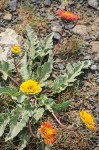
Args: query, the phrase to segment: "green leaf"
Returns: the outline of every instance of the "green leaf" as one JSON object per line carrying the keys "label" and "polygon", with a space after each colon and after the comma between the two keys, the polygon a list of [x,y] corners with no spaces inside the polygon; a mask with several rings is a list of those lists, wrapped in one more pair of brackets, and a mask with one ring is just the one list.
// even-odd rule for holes
{"label": "green leaf", "polygon": [[0,138],[3,134],[6,126],[9,122],[10,120],[10,118],[8,113],[1,113],[0,116]]}
{"label": "green leaf", "polygon": [[27,55],[26,52],[21,61],[21,67],[20,71],[23,81],[25,81],[29,79],[30,78],[30,74],[28,64]]}
{"label": "green leaf", "polygon": [[18,92],[18,90],[12,87],[0,87],[0,95],[2,95],[3,94],[8,95],[12,97],[16,97],[20,96],[20,94],[22,93]]}
{"label": "green leaf", "polygon": [[40,65],[37,69],[37,72],[35,76],[36,80],[42,85],[40,86],[44,86],[44,81],[46,81],[50,75],[50,74],[52,71],[53,66],[53,62],[45,62],[41,67]]}
{"label": "green leaf", "polygon": [[[50,34],[46,37],[40,42],[40,48],[41,50],[39,55],[42,57],[47,56],[45,55],[49,54],[53,47],[53,35],[55,34],[52,33]],[[38,52],[38,51],[37,50],[37,52]]]}
{"label": "green leaf", "polygon": [[54,103],[52,106],[53,111],[58,112],[60,112],[68,108],[70,104],[75,100],[72,99],[65,102],[60,103],[62,104],[58,104]]}
{"label": "green leaf", "polygon": [[30,140],[31,134],[29,132],[28,128],[24,128],[18,135],[18,136],[20,139],[19,145],[18,146],[18,150],[23,150],[26,146],[27,145],[29,140]]}
{"label": "green leaf", "polygon": [[35,59],[35,54],[37,50],[39,47],[39,42],[37,38],[37,35],[29,25],[27,25],[26,28],[27,38],[24,46],[27,52],[29,57],[33,60]]}
{"label": "green leaf", "polygon": [[29,117],[29,113],[26,111],[22,109],[21,105],[18,105],[16,109],[17,110],[12,111],[12,114],[11,119],[9,124],[10,128],[10,130],[8,134],[5,139],[5,141],[11,140],[12,139],[16,136],[17,136],[20,131],[25,127],[27,122],[28,122]]}
{"label": "green leaf", "polygon": [[0,61],[0,72],[4,75],[1,77],[5,80],[7,80],[7,77],[11,75],[11,70],[10,66],[7,62],[3,61]]}
{"label": "green leaf", "polygon": [[43,108],[37,108],[39,109],[35,109],[34,112],[33,117],[34,117],[36,122],[43,116],[44,110]]}
{"label": "green leaf", "polygon": [[59,93],[69,86],[72,86],[74,81],[75,81],[77,76],[78,76],[82,73],[82,69],[87,69],[89,67],[90,63],[90,61],[85,61],[83,62],[79,62],[72,64],[74,65],[68,64],[67,63],[66,69],[60,76],[56,78],[52,86],[52,89],[53,93]]}
{"label": "green leaf", "polygon": [[53,99],[46,97],[48,96],[43,95],[42,94],[40,98],[37,99],[40,101],[40,106],[45,106],[45,110],[47,110],[51,112],[53,112],[52,107],[54,103],[55,103]]}

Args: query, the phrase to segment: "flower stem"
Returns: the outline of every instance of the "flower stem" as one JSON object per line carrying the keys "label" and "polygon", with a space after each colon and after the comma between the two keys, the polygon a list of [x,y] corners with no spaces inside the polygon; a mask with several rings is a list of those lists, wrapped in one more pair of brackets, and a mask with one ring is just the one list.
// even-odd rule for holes
{"label": "flower stem", "polygon": [[10,79],[19,87],[20,86],[18,82],[15,80],[13,80],[15,79],[9,76]]}
{"label": "flower stem", "polygon": [[76,131],[78,129],[76,128],[68,128],[60,122],[60,121],[53,112],[52,115],[57,122],[60,126],[61,127],[67,130],[72,131]]}
{"label": "flower stem", "polygon": [[53,51],[53,55],[52,53],[53,57],[56,53],[59,47],[60,41],[61,43],[62,36],[64,32],[64,26],[61,32],[61,35],[59,40]]}
{"label": "flower stem", "polygon": [[14,57],[14,62],[15,68],[19,78],[20,78],[20,74],[19,74],[16,62],[16,57]]}
{"label": "flower stem", "polygon": [[33,133],[31,126],[30,119],[28,122],[28,127],[30,132],[33,137],[38,139],[38,137],[34,134]]}

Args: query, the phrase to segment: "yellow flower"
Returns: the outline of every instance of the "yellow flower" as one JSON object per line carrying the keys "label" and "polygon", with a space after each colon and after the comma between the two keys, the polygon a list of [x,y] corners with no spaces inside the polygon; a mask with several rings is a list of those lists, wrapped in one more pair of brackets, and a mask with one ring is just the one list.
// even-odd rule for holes
{"label": "yellow flower", "polygon": [[11,53],[17,55],[20,53],[20,48],[16,45],[11,48]]}
{"label": "yellow flower", "polygon": [[37,82],[33,80],[29,80],[25,82],[23,82],[20,86],[20,91],[26,94],[30,94],[30,95],[39,93],[41,89],[40,86],[41,85]]}
{"label": "yellow flower", "polygon": [[48,145],[54,142],[54,136],[56,132],[56,130],[52,128],[52,127],[49,122],[42,122],[41,128],[38,129],[39,133],[41,134],[42,138],[44,138],[45,145],[46,144]]}
{"label": "yellow flower", "polygon": [[96,129],[95,124],[91,115],[85,111],[84,110],[80,111],[79,115],[80,113],[80,117],[82,121],[85,125],[85,126],[91,130],[95,131]]}

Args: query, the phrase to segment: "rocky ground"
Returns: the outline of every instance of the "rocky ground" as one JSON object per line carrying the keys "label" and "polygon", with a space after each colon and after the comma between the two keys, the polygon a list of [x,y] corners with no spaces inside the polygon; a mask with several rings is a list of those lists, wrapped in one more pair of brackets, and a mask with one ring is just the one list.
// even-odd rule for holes
{"label": "rocky ground", "polygon": [[[99,120],[98,116],[99,112],[99,107],[98,103],[99,97],[99,0],[1,0],[0,3],[0,60],[8,60],[8,52],[10,47],[14,44],[19,44],[22,48],[22,42],[24,39],[24,33],[26,24],[30,24],[34,30],[38,33],[39,38],[43,37],[49,33],[54,31],[54,37],[53,41],[55,46],[59,40],[61,36],[62,30],[64,27],[64,33],[63,33],[61,42],[56,55],[55,56],[55,62],[54,68],[59,71],[63,69],[66,63],[70,62],[71,63],[75,62],[78,60],[91,60],[91,65],[88,71],[83,75],[79,78],[74,88],[68,89],[60,95],[57,99],[61,102],[61,99],[67,99],[73,97],[75,98],[75,101],[69,109],[62,113],[58,116],[61,121],[68,126],[72,125],[76,126],[79,121],[78,111],[82,109],[88,110],[93,116],[95,120],[96,126],[98,127]],[[72,131],[67,132],[62,129],[50,118],[49,119],[58,130],[58,133],[57,133],[55,142],[53,146],[53,150],[55,149],[60,150],[98,150],[99,143],[98,138],[98,131],[95,133],[93,133],[81,126],[80,130],[76,132]],[[79,16],[79,19],[77,23],[69,22],[64,21],[54,14],[58,9],[71,11]],[[17,149],[14,143],[4,143],[3,138],[0,141],[0,150],[5,150],[3,149],[10,150],[16,150]],[[35,145],[35,141],[31,140],[26,149],[27,150],[36,150]]]}

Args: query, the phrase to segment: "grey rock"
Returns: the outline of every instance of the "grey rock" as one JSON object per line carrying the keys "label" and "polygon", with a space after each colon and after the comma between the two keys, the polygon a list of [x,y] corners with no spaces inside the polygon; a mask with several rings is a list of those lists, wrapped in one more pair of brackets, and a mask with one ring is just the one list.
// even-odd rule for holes
{"label": "grey rock", "polygon": [[60,38],[60,34],[57,32],[53,32],[54,34],[54,39],[59,40]]}
{"label": "grey rock", "polygon": [[90,60],[92,58],[90,57],[92,56],[88,55],[84,57],[84,60]]}
{"label": "grey rock", "polygon": [[74,24],[68,24],[70,25],[65,25],[65,29],[68,30],[72,29],[74,26]]}
{"label": "grey rock", "polygon": [[71,0],[67,3],[71,6],[74,5],[74,1]]}
{"label": "grey rock", "polygon": [[44,3],[45,6],[50,6],[51,4],[51,0],[45,0]]}
{"label": "grey rock", "polygon": [[48,14],[47,19],[50,21],[54,20],[54,16],[50,15],[49,16]]}
{"label": "grey rock", "polygon": [[73,28],[73,32],[82,36],[86,35],[87,33],[87,27],[84,25],[77,25]]}
{"label": "grey rock", "polygon": [[61,25],[57,23],[58,24],[54,23],[56,24],[53,23],[51,26],[51,30],[55,32],[59,32],[60,33],[62,29],[62,26]]}
{"label": "grey rock", "polygon": [[99,79],[98,79],[96,81],[99,85]]}
{"label": "grey rock", "polygon": [[88,3],[91,7],[96,8],[98,7],[98,1],[96,0],[88,0]]}
{"label": "grey rock", "polygon": [[58,64],[59,69],[62,70],[64,69],[64,65],[62,64]]}
{"label": "grey rock", "polygon": [[9,2],[9,8],[11,11],[15,11],[17,6],[17,0],[13,0]]}
{"label": "grey rock", "polygon": [[97,67],[97,71],[99,71],[99,64]]}
{"label": "grey rock", "polygon": [[96,71],[97,70],[97,66],[96,65],[92,65],[91,68],[92,71]]}
{"label": "grey rock", "polygon": [[38,0],[30,0],[30,3],[34,3]]}

